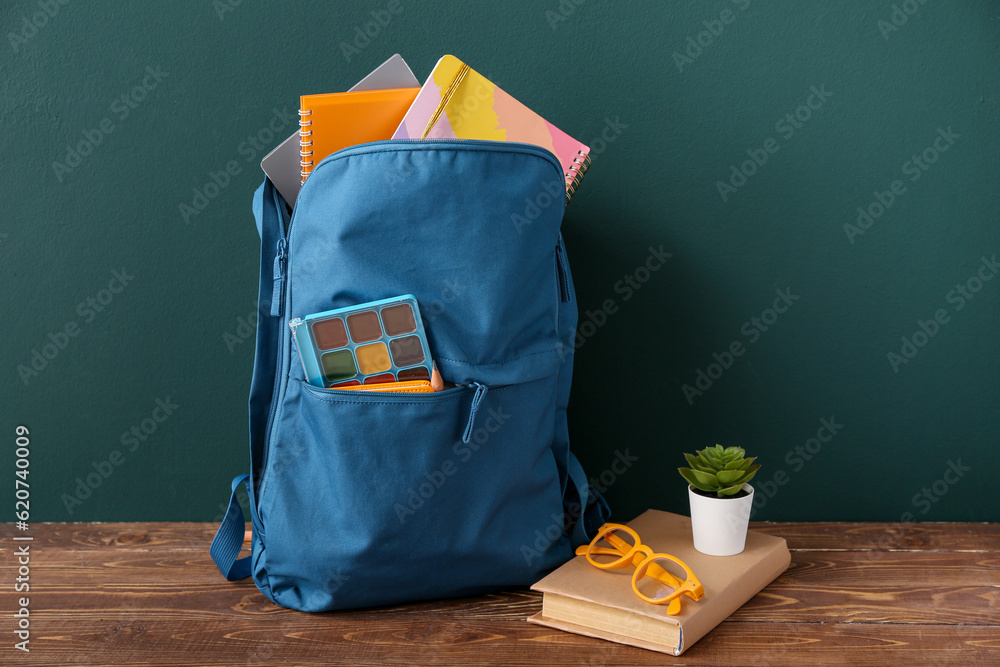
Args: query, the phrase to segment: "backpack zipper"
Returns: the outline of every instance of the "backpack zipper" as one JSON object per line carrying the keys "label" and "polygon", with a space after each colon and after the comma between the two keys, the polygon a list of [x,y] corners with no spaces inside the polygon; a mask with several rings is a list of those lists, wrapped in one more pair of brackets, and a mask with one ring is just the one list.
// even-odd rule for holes
{"label": "backpack zipper", "polygon": [[[368,153],[387,152],[395,150],[395,146],[403,145],[420,146],[428,149],[444,147],[473,147],[479,149],[485,149],[492,152],[508,152],[513,148],[522,153],[530,153],[549,160],[557,169],[561,178],[564,178],[561,164],[553,153],[537,145],[520,142],[505,142],[485,140],[459,139],[391,139],[358,144],[335,152],[325,157],[315,166],[310,174],[310,179],[320,166],[333,160],[361,153]],[[306,183],[310,182],[307,177]]]}
{"label": "backpack zipper", "polygon": [[271,299],[271,309],[270,313],[272,317],[281,317],[283,313],[284,299],[284,288],[286,264],[287,252],[287,240],[283,237],[279,239],[273,267],[273,283]]}
{"label": "backpack zipper", "polygon": [[[273,290],[271,294],[271,316],[280,318],[278,326],[278,361],[275,370],[277,380],[275,390],[271,392],[271,405],[267,412],[266,433],[264,437],[264,452],[261,458],[261,464],[264,468],[260,478],[260,485],[257,490],[256,497],[258,501],[264,494],[264,483],[267,479],[268,461],[271,455],[271,437],[274,430],[278,409],[285,392],[285,329],[283,316],[285,308],[285,272],[287,268],[287,252],[288,244],[282,236],[278,241],[278,251],[274,258],[274,277]],[[263,537],[263,529],[260,536]]]}
{"label": "backpack zipper", "polygon": [[563,247],[561,235],[555,250],[557,261],[558,279],[561,298],[562,302],[569,302],[571,299],[569,280],[569,269],[568,264]]}
{"label": "backpack zipper", "polygon": [[257,496],[258,501],[263,496],[270,466],[270,453],[272,439],[276,430],[276,426],[278,407],[283,399],[284,391],[286,386],[285,349],[286,327],[283,319],[285,296],[287,263],[287,242],[285,237],[281,237],[278,242],[274,265],[273,289],[271,299],[271,316],[279,318],[278,356],[276,370],[277,391],[273,393],[267,421],[262,460],[263,469]]}
{"label": "backpack zipper", "polygon": [[466,445],[470,441],[473,431],[475,423],[475,417],[481,403],[488,391],[488,386],[477,382],[474,382],[467,386],[476,388],[470,408],[469,416],[462,440]]}
{"label": "backpack zipper", "polygon": [[[287,243],[286,239],[291,223],[286,207],[279,202],[279,196],[275,191],[273,201],[278,211],[280,223],[280,233],[272,273],[273,277],[270,316],[281,318],[284,308],[284,284],[287,254]],[[259,507],[258,503],[266,476],[270,451],[270,435],[277,410],[277,399],[273,391],[266,423],[261,462],[262,469],[258,487],[257,480],[252,477],[249,483],[251,510],[254,517],[259,517]],[[284,372],[284,357],[282,353],[285,337],[283,322],[279,322],[278,333],[278,354],[275,372],[275,381],[280,388]],[[258,538],[263,540],[264,534],[263,522],[258,519],[255,528],[259,533]]]}

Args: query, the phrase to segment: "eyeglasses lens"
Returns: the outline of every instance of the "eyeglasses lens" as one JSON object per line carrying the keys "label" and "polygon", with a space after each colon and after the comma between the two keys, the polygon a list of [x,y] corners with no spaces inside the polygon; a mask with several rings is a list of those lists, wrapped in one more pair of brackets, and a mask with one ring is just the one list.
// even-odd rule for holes
{"label": "eyeglasses lens", "polygon": [[613,529],[603,533],[591,546],[589,552],[591,558],[595,563],[607,564],[619,561],[635,546],[635,538],[627,532],[619,529]]}
{"label": "eyeglasses lens", "polygon": [[687,575],[683,568],[673,561],[666,558],[655,558],[643,565],[636,579],[636,588],[644,595],[654,600],[664,599],[675,592],[669,575],[673,576],[678,582],[682,583],[687,579]]}

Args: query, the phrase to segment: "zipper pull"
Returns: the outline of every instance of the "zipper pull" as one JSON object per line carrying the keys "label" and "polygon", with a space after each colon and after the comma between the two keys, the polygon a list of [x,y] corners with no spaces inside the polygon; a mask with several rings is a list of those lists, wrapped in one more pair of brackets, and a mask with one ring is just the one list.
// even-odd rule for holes
{"label": "zipper pull", "polygon": [[564,303],[571,301],[571,297],[569,279],[569,268],[567,259],[560,240],[556,247],[557,266],[561,299]]}
{"label": "zipper pull", "polygon": [[286,266],[286,259],[287,255],[286,251],[287,245],[285,238],[282,237],[278,242],[277,247],[277,252],[274,259],[273,272],[273,286],[271,298],[271,308],[270,315],[274,317],[279,317],[283,314],[284,286]]}
{"label": "zipper pull", "polygon": [[475,422],[475,417],[478,410],[483,399],[486,395],[489,388],[485,385],[477,382],[474,382],[466,386],[477,388],[472,400],[468,422],[462,439],[464,443],[468,443],[472,435]]}

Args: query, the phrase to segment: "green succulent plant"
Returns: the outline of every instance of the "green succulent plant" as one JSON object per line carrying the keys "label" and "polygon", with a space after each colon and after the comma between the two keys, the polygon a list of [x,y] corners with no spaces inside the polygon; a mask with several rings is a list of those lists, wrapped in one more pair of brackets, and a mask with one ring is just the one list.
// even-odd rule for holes
{"label": "green succulent plant", "polygon": [[686,453],[684,455],[690,467],[682,467],[677,470],[695,489],[723,498],[735,495],[753,478],[760,466],[753,464],[755,458],[744,458],[745,450],[739,447],[724,447],[717,445],[697,451],[694,455]]}

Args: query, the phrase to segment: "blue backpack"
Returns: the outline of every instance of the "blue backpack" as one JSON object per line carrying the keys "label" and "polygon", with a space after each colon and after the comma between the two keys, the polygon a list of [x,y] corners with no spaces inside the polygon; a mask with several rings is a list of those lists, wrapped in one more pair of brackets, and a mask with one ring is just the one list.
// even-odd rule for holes
{"label": "blue backpack", "polygon": [[[532,583],[573,556],[607,518],[608,508],[569,449],[566,410],[570,392],[577,307],[560,229],[565,203],[565,180],[558,161],[549,151],[527,144],[461,140],[379,141],[342,150],[322,160],[303,185],[290,220],[284,200],[266,178],[254,196],[254,213],[262,244],[255,361],[249,402],[251,474],[235,478],[229,508],[210,548],[214,561],[229,581],[251,576],[262,593],[278,605],[305,611],[324,611],[475,594]],[[421,311],[431,353],[450,389],[427,394],[393,394],[326,389],[307,384],[289,328],[290,319],[404,294],[414,294]],[[244,516],[235,491],[246,485],[253,529],[251,556],[238,558],[244,535]]]}

